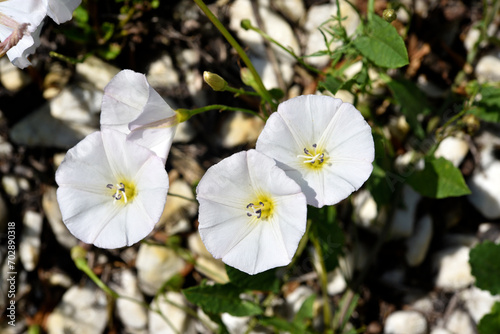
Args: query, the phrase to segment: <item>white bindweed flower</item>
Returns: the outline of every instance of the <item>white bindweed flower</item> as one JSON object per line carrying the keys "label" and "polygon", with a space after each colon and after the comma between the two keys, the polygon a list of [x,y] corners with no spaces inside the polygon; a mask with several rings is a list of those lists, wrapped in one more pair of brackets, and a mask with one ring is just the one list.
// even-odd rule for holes
{"label": "white bindweed flower", "polygon": [[33,52],[40,42],[38,37],[41,28],[42,22],[47,13],[47,0],[2,0],[0,4],[0,56],[7,55],[12,63],[20,68],[25,68],[31,64],[27,58]]}
{"label": "white bindweed flower", "polygon": [[221,258],[225,263],[249,274],[255,274],[272,268],[289,264],[305,231],[307,211],[306,199],[298,184],[288,177],[276,165],[274,160],[254,150],[238,152],[208,169],[197,187],[197,198],[200,204],[199,211],[199,232],[208,251],[216,258]]}
{"label": "white bindweed flower", "polygon": [[104,90],[101,114],[101,128],[108,128],[117,130],[127,135],[127,139],[135,142],[152,150],[165,162],[170,149],[178,120],[177,114],[148,83],[145,75],[129,70],[122,70],[109,83]]}
{"label": "white bindweed flower", "polygon": [[280,104],[277,111],[271,115],[258,139],[256,146],[257,150],[275,159],[278,167],[282,168],[286,174],[297,182],[306,196],[308,204],[317,207],[336,204],[361,187],[371,174],[374,155],[374,143],[370,128],[358,110],[354,106],[339,99],[326,96],[307,95],[294,98]]}
{"label": "white bindweed flower", "polygon": [[162,214],[167,195],[169,180],[162,161],[153,152],[126,139],[124,134],[111,130],[103,130],[89,135],[74,147],[68,151],[56,174],[56,181],[59,186],[57,196],[64,223],[73,235],[86,243],[91,243],[102,248],[117,248],[133,244],[146,237],[152,230]]}
{"label": "white bindweed flower", "polygon": [[73,12],[80,4],[82,0],[48,0],[48,7],[47,14],[52,20],[58,24],[63,23],[72,19]]}

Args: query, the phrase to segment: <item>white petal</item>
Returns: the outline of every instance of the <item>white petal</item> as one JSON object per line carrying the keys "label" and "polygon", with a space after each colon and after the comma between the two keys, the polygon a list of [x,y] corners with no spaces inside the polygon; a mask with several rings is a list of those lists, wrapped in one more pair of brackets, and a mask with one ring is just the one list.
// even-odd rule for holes
{"label": "white petal", "polygon": [[[371,129],[362,116],[352,105],[327,96],[308,95],[291,99],[283,103],[278,107],[278,111],[269,118],[257,142],[257,150],[262,152],[276,160],[278,166],[300,185],[307,198],[308,204],[318,207],[335,204],[346,197],[361,186],[371,174],[372,168],[371,164],[374,158],[374,146]],[[309,168],[296,155],[303,155],[302,151],[305,147],[310,150],[313,143],[324,149],[327,156],[324,167],[315,171]]]}
{"label": "white petal", "polygon": [[115,76],[105,88],[102,106],[101,119],[101,124],[102,128],[108,128],[117,130],[128,135],[128,139],[155,152],[165,163],[167,157],[174,137],[177,121],[177,116],[175,112],[149,84],[144,75],[128,70],[123,70]]}
{"label": "white petal", "polygon": [[53,19],[57,24],[61,24],[72,19],[73,12],[80,4],[82,0],[49,0],[48,7],[47,15]]}
{"label": "white petal", "polygon": [[[63,162],[56,173],[56,181],[59,185],[57,196],[64,222],[72,234],[81,240],[105,248],[117,248],[133,244],[147,236],[161,216],[164,206],[168,189],[168,178],[162,160],[149,150],[126,140],[126,135],[111,129],[89,135],[68,152]],[[114,202],[107,184],[115,184],[121,180],[127,180],[136,186],[136,196],[126,204]]]}
{"label": "white petal", "polygon": [[102,105],[101,120],[101,126],[104,128],[111,128],[127,134],[129,133],[128,124],[139,116],[147,102],[149,94],[149,87],[145,75],[129,70],[122,70],[111,80],[105,88]]}
{"label": "white petal", "polygon": [[[28,34],[25,34],[16,45],[7,51],[7,55],[12,63],[21,69],[31,65],[27,57],[34,52],[34,51],[39,44],[39,35],[42,23],[43,20],[47,12],[47,0],[10,0],[6,1],[0,2],[0,13],[11,18],[19,24],[28,23]],[[3,26],[0,30],[0,40],[3,41],[13,32],[14,28]]]}
{"label": "white petal", "polygon": [[234,207],[240,207],[241,203],[245,207],[253,194],[253,190],[248,170],[246,158],[247,152],[242,151],[227,158],[209,168],[197,186],[197,199],[201,203],[200,199],[207,199],[214,202],[228,205]]}
{"label": "white petal", "polygon": [[[206,248],[217,258],[221,258],[225,263],[250,274],[254,274],[272,268],[285,265],[289,263],[305,230],[307,212],[306,199],[299,186],[274,164],[272,159],[254,150],[239,152],[215,165],[210,168],[200,182],[197,189],[197,198],[200,203],[199,216],[199,231]],[[247,217],[247,206],[250,200],[255,200],[258,194],[267,194],[274,203],[273,215],[269,219],[261,221],[253,217]]]}

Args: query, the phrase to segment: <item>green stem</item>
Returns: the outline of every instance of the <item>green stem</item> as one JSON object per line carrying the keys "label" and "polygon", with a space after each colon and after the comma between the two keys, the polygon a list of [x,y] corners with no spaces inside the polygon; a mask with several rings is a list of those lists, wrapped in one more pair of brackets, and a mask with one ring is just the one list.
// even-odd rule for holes
{"label": "green stem", "polygon": [[322,292],[323,304],[323,312],[325,327],[325,329],[331,328],[332,324],[331,317],[331,313],[328,295],[327,286],[328,281],[327,278],[327,273],[322,250],[318,239],[316,235],[317,229],[314,229],[311,238],[314,248],[318,256],[318,260],[321,268],[316,268],[320,282]]}
{"label": "green stem", "polygon": [[368,2],[368,6],[367,13],[369,22],[370,21],[372,21],[373,16],[375,12],[374,7],[374,0],[369,0]]}
{"label": "green stem", "polygon": [[235,96],[243,95],[256,96],[260,96],[257,92],[249,91],[245,90],[241,88],[236,88],[228,86],[225,86],[227,87],[223,90],[225,91],[233,93],[235,93]]}
{"label": "green stem", "polygon": [[262,98],[268,102],[271,106],[274,111],[278,107],[273,98],[264,85],[258,73],[250,60],[243,49],[219,20],[210,10],[205,4],[202,0],[193,0],[204,13],[213,24],[219,30],[229,43],[237,52],[240,57],[246,65],[254,77],[257,84],[260,88],[261,93],[263,94]]}
{"label": "green stem", "polygon": [[293,57],[304,67],[310,71],[316,74],[320,74],[322,72],[321,71],[307,64],[303,61],[301,57],[297,56],[294,51],[287,48],[283,45],[274,39],[266,33],[257,27],[251,25],[247,28],[258,33],[264,38],[273,43],[289,54]]}
{"label": "green stem", "polygon": [[182,111],[188,113],[189,115],[188,119],[189,118],[197,114],[199,114],[210,110],[229,111],[241,111],[258,117],[265,121],[263,117],[253,110],[236,107],[232,107],[224,105],[214,104],[216,105],[211,105],[195,109],[182,109]]}
{"label": "green stem", "polygon": [[197,202],[196,200],[182,195],[172,193],[168,192],[167,191],[167,196],[171,196],[180,198],[193,202]]}
{"label": "green stem", "polygon": [[76,267],[85,273],[98,287],[104,291],[113,298],[116,299],[120,297],[119,294],[114,291],[107,286],[91,269],[84,258],[78,258],[74,260]]}

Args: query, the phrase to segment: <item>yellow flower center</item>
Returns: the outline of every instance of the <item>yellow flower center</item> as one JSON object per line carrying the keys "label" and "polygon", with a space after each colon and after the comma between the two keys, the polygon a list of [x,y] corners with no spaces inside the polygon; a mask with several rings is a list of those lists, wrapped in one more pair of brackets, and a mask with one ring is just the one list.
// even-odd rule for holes
{"label": "yellow flower center", "polygon": [[317,169],[322,168],[325,162],[328,158],[323,149],[317,147],[317,144],[313,144],[311,149],[305,148],[304,149],[304,154],[306,155],[297,155],[297,158],[302,159],[303,159],[303,163],[309,168],[313,169]]}
{"label": "yellow flower center", "polygon": [[247,212],[247,216],[259,220],[266,220],[272,217],[274,210],[275,205],[270,195],[264,194],[256,196],[255,200],[251,201],[246,207]]}
{"label": "yellow flower center", "polygon": [[137,194],[137,190],[134,183],[127,180],[122,180],[124,181],[116,183],[115,185],[111,184],[107,184],[106,187],[113,191],[111,196],[114,200],[114,204],[118,203],[124,205],[132,202],[134,198]]}

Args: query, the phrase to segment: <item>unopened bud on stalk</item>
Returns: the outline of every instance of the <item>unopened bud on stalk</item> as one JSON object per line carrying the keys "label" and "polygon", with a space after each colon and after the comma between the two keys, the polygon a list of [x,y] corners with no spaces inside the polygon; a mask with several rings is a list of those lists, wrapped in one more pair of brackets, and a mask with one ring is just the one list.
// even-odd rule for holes
{"label": "unopened bud on stalk", "polygon": [[480,122],[476,115],[471,114],[467,114],[462,117],[462,122],[465,124],[467,132],[470,134],[474,134],[480,127]]}
{"label": "unopened bud on stalk", "polygon": [[249,19],[246,19],[242,20],[240,24],[243,29],[248,30],[252,27],[251,21]]}
{"label": "unopened bud on stalk", "polygon": [[204,81],[215,91],[224,91],[228,84],[227,83],[223,78],[216,74],[211,72],[205,71],[203,75]]}
{"label": "unopened bud on stalk", "polygon": [[390,23],[390,22],[394,21],[397,17],[396,13],[395,13],[394,9],[385,9],[383,13],[383,19],[388,22]]}

